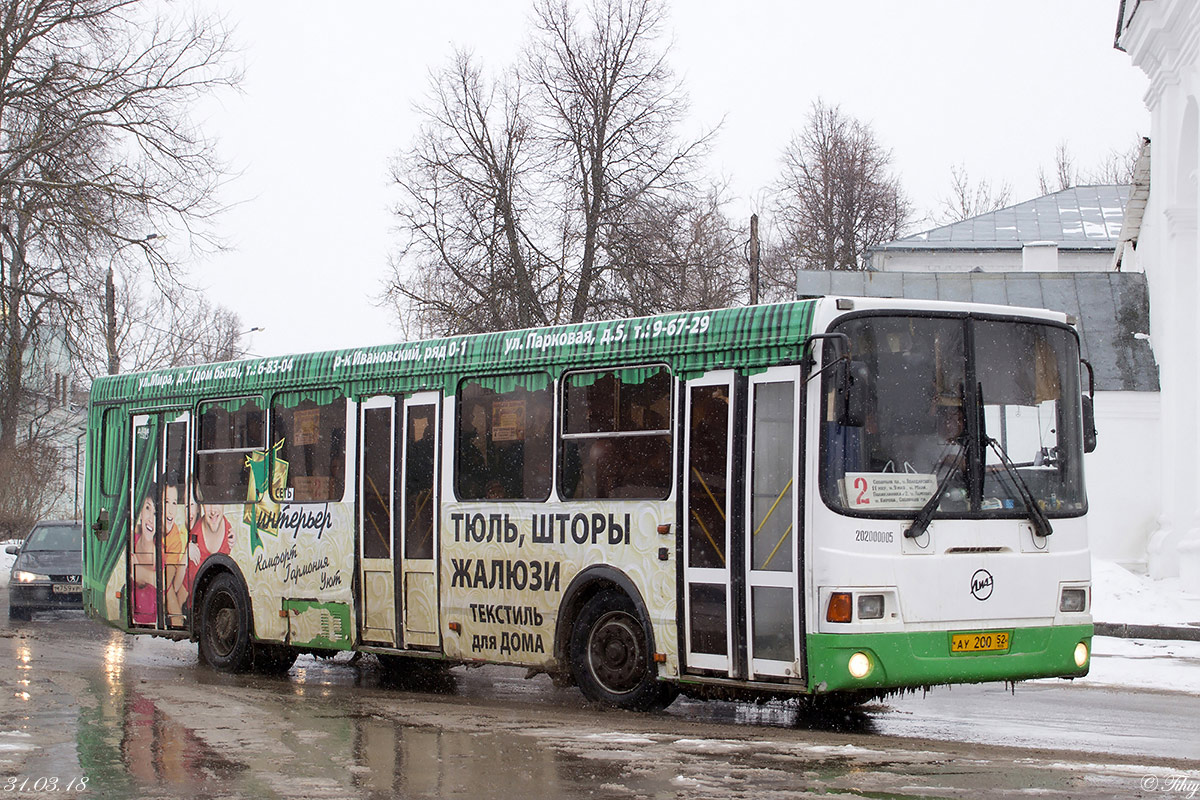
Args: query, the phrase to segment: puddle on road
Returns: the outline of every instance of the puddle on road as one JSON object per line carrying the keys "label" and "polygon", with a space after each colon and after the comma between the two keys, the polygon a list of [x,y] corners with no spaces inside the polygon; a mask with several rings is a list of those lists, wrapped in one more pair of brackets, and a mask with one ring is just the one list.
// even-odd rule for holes
{"label": "puddle on road", "polygon": [[[886,738],[851,740],[841,734],[877,734],[879,707],[825,716],[808,714],[795,703],[740,704],[679,700],[666,715],[643,715],[601,711],[588,707],[575,690],[555,689],[545,677],[524,681],[498,668],[394,676],[371,657],[302,658],[287,676],[225,675],[198,664],[194,645],[129,636],[85,622],[61,630],[26,628],[0,642],[9,670],[0,669],[0,776],[88,778],[87,798],[228,796],[320,798],[384,797],[520,800],[535,798],[743,796],[772,800],[805,791],[876,797],[922,796],[952,787],[985,789],[1010,779],[1013,786],[1045,784],[1045,773],[1035,766],[998,777],[990,762],[947,767],[935,754],[892,745]],[[1069,789],[1070,774],[1054,779]]]}

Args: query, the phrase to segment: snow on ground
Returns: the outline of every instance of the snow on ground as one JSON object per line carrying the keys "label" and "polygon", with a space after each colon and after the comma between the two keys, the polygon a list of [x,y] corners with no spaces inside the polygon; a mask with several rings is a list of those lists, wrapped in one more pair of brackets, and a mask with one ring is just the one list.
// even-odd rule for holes
{"label": "snow on ground", "polygon": [[1093,638],[1093,656],[1088,676],[1075,681],[1084,685],[1122,687],[1182,692],[1200,695],[1200,642],[1189,641],[1130,639],[1098,636]]}
{"label": "snow on ground", "polygon": [[1131,623],[1151,625],[1200,625],[1200,586],[1187,593],[1179,578],[1153,580],[1144,575],[1136,574],[1112,562],[1093,560],[1092,589],[1092,614],[1095,621],[1111,623]]}

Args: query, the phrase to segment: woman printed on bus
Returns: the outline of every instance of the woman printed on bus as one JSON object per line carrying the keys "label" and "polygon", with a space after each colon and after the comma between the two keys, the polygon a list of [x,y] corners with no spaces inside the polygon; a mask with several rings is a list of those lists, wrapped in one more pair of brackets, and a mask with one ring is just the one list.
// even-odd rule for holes
{"label": "woman printed on bus", "polygon": [[189,559],[185,595],[190,599],[192,585],[200,567],[210,556],[218,553],[229,554],[233,543],[232,526],[224,515],[223,507],[218,504],[200,503],[198,510],[198,516],[190,533],[188,551]]}
{"label": "woman printed on bus", "polygon": [[165,587],[164,594],[165,605],[168,616],[176,616],[182,613],[186,591],[185,586],[188,556],[186,518],[188,509],[186,504],[180,504],[180,498],[183,487],[176,484],[168,484],[163,489]]}
{"label": "woman printed on bus", "polygon": [[134,581],[132,616],[134,624],[153,625],[157,620],[156,583],[156,530],[157,526],[156,487],[151,483],[133,519],[132,552],[133,577]]}

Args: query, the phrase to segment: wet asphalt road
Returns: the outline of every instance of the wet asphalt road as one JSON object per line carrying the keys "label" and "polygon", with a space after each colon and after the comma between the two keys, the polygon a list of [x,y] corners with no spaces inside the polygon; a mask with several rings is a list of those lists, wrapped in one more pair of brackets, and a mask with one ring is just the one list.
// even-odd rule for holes
{"label": "wet asphalt road", "polygon": [[199,664],[194,644],[130,637],[66,612],[38,614],[31,623],[10,623],[0,600],[0,790],[12,797],[95,797],[498,798],[505,800],[552,798],[1017,797],[1186,797],[1200,782],[1200,698],[1181,694],[1113,691],[1051,683],[945,689],[886,701],[837,719],[813,719],[791,706],[679,701],[663,714],[635,714],[590,708],[574,689],[555,689],[545,676],[525,681],[523,671],[496,667],[452,670],[445,680],[397,686],[371,657],[323,661],[303,656],[286,677],[219,674]]}

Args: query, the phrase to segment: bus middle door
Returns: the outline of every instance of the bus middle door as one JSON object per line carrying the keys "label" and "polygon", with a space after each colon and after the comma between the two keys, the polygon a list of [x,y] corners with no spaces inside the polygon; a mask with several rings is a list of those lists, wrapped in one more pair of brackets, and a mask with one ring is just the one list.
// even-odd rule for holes
{"label": "bus middle door", "polygon": [[359,526],[361,552],[360,569],[361,612],[360,632],[363,642],[395,646],[399,644],[396,627],[396,587],[394,579],[393,525],[394,509],[395,398],[388,396],[366,398],[360,403],[359,446]]}
{"label": "bus middle door", "polygon": [[405,646],[419,648],[437,648],[440,644],[438,619],[439,599],[437,559],[438,504],[439,396],[435,391],[415,394],[404,402],[402,468],[398,472],[398,484],[401,489],[402,535],[403,543],[402,574],[397,577],[402,587],[402,627]]}

